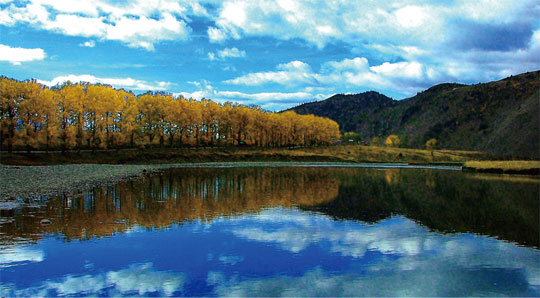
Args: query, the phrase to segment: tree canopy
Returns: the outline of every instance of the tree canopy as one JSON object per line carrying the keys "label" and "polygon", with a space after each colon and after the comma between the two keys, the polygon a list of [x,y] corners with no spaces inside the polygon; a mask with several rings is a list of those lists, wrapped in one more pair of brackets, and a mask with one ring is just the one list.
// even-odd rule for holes
{"label": "tree canopy", "polygon": [[168,146],[172,147],[193,146],[251,146],[270,147],[293,146],[311,146],[321,144],[329,144],[334,139],[339,137],[339,126],[335,121],[325,118],[312,115],[299,115],[291,111],[280,113],[269,112],[255,106],[249,107],[229,102],[220,104],[208,99],[197,100],[174,96],[160,92],[149,92],[136,96],[133,92],[114,88],[108,85],[68,82],[50,89],[34,80],[21,81],[0,77],[0,145],[10,151],[15,147],[30,150],[55,148],[65,150],[124,148],[131,148],[151,146]]}

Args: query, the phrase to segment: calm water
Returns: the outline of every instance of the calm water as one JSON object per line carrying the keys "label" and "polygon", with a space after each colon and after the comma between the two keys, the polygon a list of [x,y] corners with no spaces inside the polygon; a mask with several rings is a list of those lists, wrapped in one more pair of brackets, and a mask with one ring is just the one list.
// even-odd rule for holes
{"label": "calm water", "polygon": [[[0,211],[0,296],[510,296],[540,296],[539,210],[540,182],[535,178],[469,174],[448,170],[426,169],[327,168],[313,167],[194,168],[174,169],[138,180],[95,189],[76,197],[26,201],[24,207]],[[50,225],[39,224],[45,218],[52,220]]]}

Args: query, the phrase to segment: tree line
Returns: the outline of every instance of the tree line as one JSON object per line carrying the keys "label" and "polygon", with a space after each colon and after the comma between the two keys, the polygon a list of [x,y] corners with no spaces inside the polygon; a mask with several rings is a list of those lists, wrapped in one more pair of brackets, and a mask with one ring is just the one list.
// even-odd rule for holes
{"label": "tree line", "polygon": [[22,81],[1,77],[0,82],[0,149],[12,152],[13,148],[24,148],[28,151],[57,149],[66,150],[158,147],[215,146],[257,146],[261,147],[310,146],[331,143],[333,139],[339,138],[339,126],[335,121],[325,118],[312,115],[299,115],[291,111],[280,113],[268,112],[257,106],[246,106],[228,102],[220,104],[208,99],[197,100],[178,97],[162,92],[149,92],[138,95],[123,89],[116,89],[109,85],[69,82],[50,88],[32,80]]}

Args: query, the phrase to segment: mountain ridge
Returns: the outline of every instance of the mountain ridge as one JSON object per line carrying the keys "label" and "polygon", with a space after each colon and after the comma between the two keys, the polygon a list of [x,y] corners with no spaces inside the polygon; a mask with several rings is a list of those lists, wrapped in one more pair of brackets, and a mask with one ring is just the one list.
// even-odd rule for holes
{"label": "mountain ridge", "polygon": [[540,71],[532,71],[495,81],[470,85],[455,83],[444,83],[435,85],[408,98],[397,101],[375,91],[369,91],[357,94],[336,94],[325,100],[302,104],[290,109],[300,114],[311,114],[327,117],[339,123],[341,132],[353,131],[359,133],[364,140],[368,141],[375,136],[383,138],[391,134],[397,134],[406,147],[422,148],[429,138],[437,138],[439,148],[458,150],[479,150],[506,157],[540,159]]}

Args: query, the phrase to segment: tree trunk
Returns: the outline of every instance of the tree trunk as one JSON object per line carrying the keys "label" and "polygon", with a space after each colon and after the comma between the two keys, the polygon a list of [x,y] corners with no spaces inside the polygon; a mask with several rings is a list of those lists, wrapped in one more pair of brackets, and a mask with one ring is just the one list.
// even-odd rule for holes
{"label": "tree trunk", "polygon": [[82,123],[81,116],[79,112],[77,122],[78,127],[77,132],[77,141],[78,153],[82,152],[81,151],[83,134]]}

